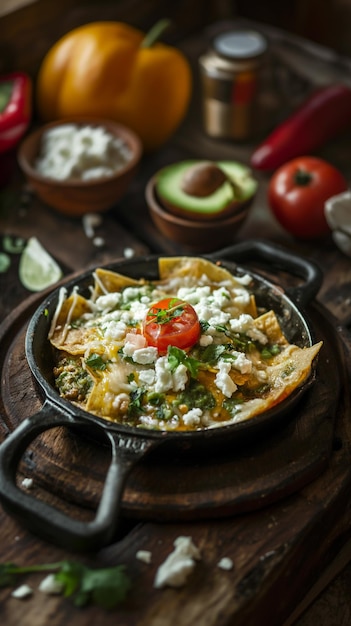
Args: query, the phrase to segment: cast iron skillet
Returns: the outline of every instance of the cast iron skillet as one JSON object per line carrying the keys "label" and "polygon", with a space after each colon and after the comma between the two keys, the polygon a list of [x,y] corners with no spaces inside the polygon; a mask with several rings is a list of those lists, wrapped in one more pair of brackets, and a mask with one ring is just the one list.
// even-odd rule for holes
{"label": "cast iron skillet", "polygon": [[[41,304],[30,321],[26,336],[26,355],[30,369],[43,394],[44,400],[42,408],[35,414],[27,418],[11,433],[0,447],[0,500],[7,511],[22,520],[30,530],[42,537],[68,548],[83,550],[97,549],[111,542],[115,535],[120,514],[120,502],[126,480],[131,468],[150,451],[160,446],[167,446],[167,453],[184,453],[189,450],[193,453],[202,449],[213,450],[229,441],[234,443],[242,436],[256,436],[262,429],[279,421],[305,393],[315,376],[314,371],[307,381],[290,396],[276,407],[248,421],[208,430],[181,433],[152,431],[120,425],[95,416],[75,406],[59,396],[53,385],[52,367],[53,363],[51,346],[47,338],[52,316],[55,310],[59,291],[58,287]],[[92,521],[84,522],[74,519],[16,486],[16,472],[23,454],[33,440],[41,433],[57,426],[67,426],[78,430],[81,435],[95,436],[109,444],[111,451],[111,460],[96,515]],[[312,331],[303,309],[316,295],[322,282],[322,274],[318,267],[306,259],[296,256],[281,248],[260,240],[253,240],[230,247],[206,257],[213,261],[221,260],[226,268],[238,275],[249,273],[253,281],[253,288],[258,305],[275,311],[289,341],[301,346],[310,346],[313,342]],[[269,263],[271,267],[286,271],[304,281],[296,287],[284,291],[258,274],[224,259],[249,262],[254,260]],[[135,278],[157,279],[158,275],[157,255],[116,262],[106,267]],[[66,283],[69,292],[74,285],[79,285],[79,292],[84,294],[92,283],[92,270]]]}

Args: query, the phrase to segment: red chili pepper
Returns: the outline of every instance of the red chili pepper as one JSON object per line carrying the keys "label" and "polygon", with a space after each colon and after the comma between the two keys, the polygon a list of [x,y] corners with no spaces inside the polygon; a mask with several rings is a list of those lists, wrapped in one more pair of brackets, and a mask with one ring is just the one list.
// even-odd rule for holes
{"label": "red chili pepper", "polygon": [[21,138],[27,129],[31,120],[32,106],[31,98],[32,90],[32,85],[30,77],[26,74],[22,72],[15,72],[7,75],[0,76],[0,152],[4,152],[14,147]]}
{"label": "red chili pepper", "polygon": [[289,117],[274,130],[256,149],[251,156],[250,163],[253,168],[263,170],[274,170],[286,162],[296,157],[310,154],[351,126],[351,89],[343,84],[335,84],[317,90]]}

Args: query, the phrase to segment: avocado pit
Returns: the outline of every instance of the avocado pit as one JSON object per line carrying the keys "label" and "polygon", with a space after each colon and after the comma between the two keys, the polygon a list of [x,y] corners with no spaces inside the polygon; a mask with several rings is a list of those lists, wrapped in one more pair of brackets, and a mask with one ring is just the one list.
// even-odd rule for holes
{"label": "avocado pit", "polygon": [[226,175],[215,163],[209,162],[197,163],[186,170],[182,178],[181,189],[188,195],[199,197],[206,197],[214,193],[227,179]]}

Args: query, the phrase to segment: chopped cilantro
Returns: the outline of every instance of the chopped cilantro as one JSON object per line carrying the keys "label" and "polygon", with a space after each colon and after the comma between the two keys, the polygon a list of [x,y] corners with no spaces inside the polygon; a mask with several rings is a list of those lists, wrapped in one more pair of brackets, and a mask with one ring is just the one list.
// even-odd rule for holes
{"label": "chopped cilantro", "polygon": [[279,345],[275,344],[273,345],[268,347],[264,347],[261,351],[261,357],[265,359],[268,359],[273,357],[280,353],[280,349]]}
{"label": "chopped cilantro", "polygon": [[229,414],[233,417],[237,414],[240,409],[240,405],[244,402],[242,397],[237,397],[233,396],[230,398],[228,398],[224,400],[223,404],[223,408],[227,410]]}
{"label": "chopped cilantro", "polygon": [[216,401],[213,395],[205,386],[195,379],[191,379],[186,389],[178,394],[177,398],[174,404],[180,406],[178,405],[184,404],[190,409],[195,408],[206,409],[210,409],[216,407]]}
{"label": "chopped cilantro", "polygon": [[222,344],[215,344],[213,343],[200,350],[199,357],[200,355],[201,360],[211,365],[215,364],[218,360],[225,350],[225,346]]}
{"label": "chopped cilantro", "polygon": [[165,403],[159,406],[158,405],[155,415],[157,419],[165,421],[170,420],[174,414],[174,412],[168,403]]}
{"label": "chopped cilantro", "polygon": [[154,406],[158,406],[162,405],[165,401],[165,396],[166,395],[152,391],[151,392],[147,394],[147,400],[150,404]]}
{"label": "chopped cilantro", "polygon": [[175,346],[169,346],[167,353],[168,362],[170,366],[172,372],[181,364],[185,365],[189,372],[192,377],[196,378],[200,362],[196,359],[189,357],[185,351]]}
{"label": "chopped cilantro", "polygon": [[128,411],[127,413],[129,417],[134,417],[138,415],[142,412],[142,405],[145,394],[145,390],[141,387],[136,388],[138,389],[133,390],[130,394],[130,401],[128,407]]}
{"label": "chopped cilantro", "polygon": [[118,604],[124,600],[130,588],[131,584],[123,565],[108,568],[92,569],[80,563],[68,560],[64,560],[57,563],[19,567],[12,563],[7,563],[0,565],[0,587],[12,586],[16,584],[18,576],[36,572],[55,572],[55,579],[62,584],[64,597],[72,597],[75,606],[82,607],[92,603],[108,610],[112,609]]}
{"label": "chopped cilantro", "polygon": [[295,369],[295,367],[293,363],[289,363],[282,373],[281,376],[281,378],[285,378],[289,376]]}
{"label": "chopped cilantro", "polygon": [[169,302],[167,308],[157,307],[157,305],[152,306],[146,317],[151,318],[149,322],[154,322],[158,324],[165,324],[182,315],[184,311],[185,303],[179,302],[179,298],[172,298]]}
{"label": "chopped cilantro", "polygon": [[98,370],[102,371],[106,369],[107,365],[106,361],[99,355],[96,353],[91,353],[86,360],[86,363],[91,369]]}

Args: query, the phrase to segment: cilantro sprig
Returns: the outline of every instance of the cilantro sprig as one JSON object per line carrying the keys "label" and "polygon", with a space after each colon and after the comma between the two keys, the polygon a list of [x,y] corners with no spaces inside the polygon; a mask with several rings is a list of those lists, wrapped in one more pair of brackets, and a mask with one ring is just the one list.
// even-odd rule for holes
{"label": "cilantro sprig", "polygon": [[172,298],[168,304],[167,308],[163,308],[156,305],[153,306],[148,313],[147,318],[147,324],[153,322],[160,324],[165,324],[182,315],[184,311],[185,303],[181,302],[176,298]]}
{"label": "cilantro sprig", "polygon": [[96,353],[91,353],[86,360],[86,364],[92,369],[94,370],[98,370],[102,371],[106,369],[107,365],[106,361],[104,360],[102,356]]}
{"label": "cilantro sprig", "polygon": [[185,365],[189,372],[192,377],[197,378],[198,370],[201,365],[200,361],[189,356],[187,354],[185,351],[175,346],[168,346],[167,357],[170,368],[172,372],[181,364]]}
{"label": "cilantro sprig", "polygon": [[0,564],[0,587],[14,586],[17,582],[18,577],[27,574],[39,572],[54,573],[55,580],[62,584],[62,592],[64,597],[71,597],[76,607],[83,607],[89,604],[95,604],[107,610],[112,609],[124,600],[131,586],[131,582],[125,571],[125,565],[120,565],[108,568],[92,569],[78,562],[67,560],[54,563],[25,566],[18,566],[13,563]]}

